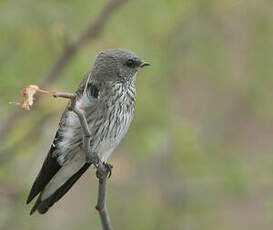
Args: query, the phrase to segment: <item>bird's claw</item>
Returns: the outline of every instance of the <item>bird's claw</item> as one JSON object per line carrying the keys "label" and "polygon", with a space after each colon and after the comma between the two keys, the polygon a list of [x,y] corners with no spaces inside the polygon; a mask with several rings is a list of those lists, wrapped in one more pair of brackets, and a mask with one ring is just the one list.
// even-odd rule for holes
{"label": "bird's claw", "polygon": [[96,176],[99,178],[103,178],[107,177],[110,178],[112,174],[112,170],[113,166],[109,163],[105,162],[101,162],[101,161],[97,164],[95,164],[96,169],[97,167]]}
{"label": "bird's claw", "polygon": [[105,162],[103,162],[103,166],[104,165],[106,169],[108,174],[108,178],[110,178],[112,174],[113,165],[109,163]]}

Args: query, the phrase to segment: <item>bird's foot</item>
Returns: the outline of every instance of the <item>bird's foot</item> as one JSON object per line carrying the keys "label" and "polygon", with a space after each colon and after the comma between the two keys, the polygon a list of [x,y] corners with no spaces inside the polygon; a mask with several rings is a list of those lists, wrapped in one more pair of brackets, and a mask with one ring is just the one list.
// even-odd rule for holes
{"label": "bird's foot", "polygon": [[97,170],[96,172],[96,176],[99,178],[107,177],[110,178],[112,174],[112,170],[113,166],[109,163],[105,162],[99,162],[96,166]]}
{"label": "bird's foot", "polygon": [[108,174],[108,178],[110,178],[112,174],[113,165],[109,163],[105,162],[103,162],[103,166],[104,165],[106,169]]}

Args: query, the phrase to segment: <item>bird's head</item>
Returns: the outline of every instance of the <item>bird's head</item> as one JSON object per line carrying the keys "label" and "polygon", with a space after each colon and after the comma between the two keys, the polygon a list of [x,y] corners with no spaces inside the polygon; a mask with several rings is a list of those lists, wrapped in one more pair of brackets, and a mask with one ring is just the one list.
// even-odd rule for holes
{"label": "bird's head", "polygon": [[142,68],[151,64],[143,61],[132,52],[128,50],[122,49],[110,49],[99,53],[95,61],[94,66],[91,73],[92,78],[99,81],[126,82],[134,80],[137,72],[141,68]]}

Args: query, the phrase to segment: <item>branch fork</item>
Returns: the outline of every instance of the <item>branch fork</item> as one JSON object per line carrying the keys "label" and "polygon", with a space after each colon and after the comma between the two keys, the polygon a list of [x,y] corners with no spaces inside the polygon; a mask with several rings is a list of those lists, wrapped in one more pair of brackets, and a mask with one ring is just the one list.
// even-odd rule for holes
{"label": "branch fork", "polygon": [[96,153],[91,154],[90,147],[91,133],[87,123],[86,117],[84,111],[76,106],[77,96],[76,94],[71,94],[55,92],[52,96],[57,97],[70,98],[71,102],[69,110],[74,112],[78,117],[81,124],[82,129],[83,133],[83,150],[86,155],[87,161],[94,164],[97,169],[96,175],[99,180],[98,196],[97,201],[96,209],[99,213],[103,230],[113,230],[113,229],[109,215],[106,206],[107,184],[107,177],[111,175],[112,166],[109,164],[101,162],[101,161]]}
{"label": "branch fork", "polygon": [[35,85],[28,85],[23,91],[24,101],[20,106],[26,110],[29,110],[33,103],[35,93],[47,94],[51,95],[56,98],[60,98],[59,97],[68,99],[72,100],[69,106],[69,110],[75,113],[78,117],[81,125],[83,142],[82,151],[86,154],[86,158],[87,162],[94,164],[97,169],[96,175],[99,180],[98,196],[97,201],[96,209],[99,213],[103,230],[113,230],[110,218],[106,208],[107,181],[107,177],[111,176],[112,165],[101,161],[97,153],[91,152],[90,147],[90,142],[92,135],[88,125],[84,110],[81,109],[81,106],[76,106],[77,98],[77,93],[70,93],[51,91],[44,90]]}

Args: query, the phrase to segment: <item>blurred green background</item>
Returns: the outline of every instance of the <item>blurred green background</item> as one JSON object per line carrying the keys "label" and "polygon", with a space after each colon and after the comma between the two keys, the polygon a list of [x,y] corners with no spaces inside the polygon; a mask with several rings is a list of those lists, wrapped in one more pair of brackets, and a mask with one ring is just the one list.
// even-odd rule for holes
{"label": "blurred green background", "polygon": [[[49,89],[72,92],[76,89],[83,75],[91,68],[96,54],[101,50],[118,47],[130,49],[153,65],[139,72],[137,80],[137,106],[135,118],[127,135],[109,160],[114,166],[113,174],[109,182],[108,199],[108,208],[115,229],[148,230],[159,229],[178,230],[231,230],[264,230],[273,229],[273,89],[273,0],[131,0],[115,11],[99,36],[82,49],[70,62],[58,80],[49,85]],[[67,101],[43,96],[37,104],[21,119],[6,134],[0,141],[0,229],[6,230],[19,229],[101,229],[98,215],[94,208],[97,196],[97,181],[94,168],[88,171],[62,200],[55,205],[46,215],[29,216],[30,206],[25,205],[26,196],[54,137],[57,125]],[[19,101],[21,91],[26,85],[39,83],[63,51],[65,44],[75,40],[96,16],[108,1],[74,0],[0,0],[0,128],[4,125],[17,105],[9,105],[8,101]]]}

